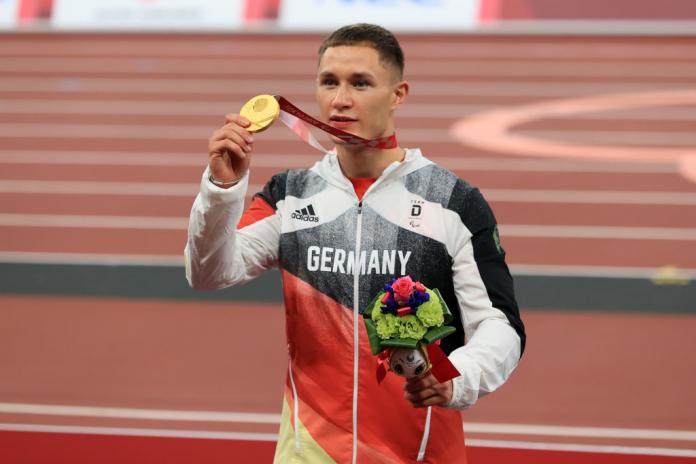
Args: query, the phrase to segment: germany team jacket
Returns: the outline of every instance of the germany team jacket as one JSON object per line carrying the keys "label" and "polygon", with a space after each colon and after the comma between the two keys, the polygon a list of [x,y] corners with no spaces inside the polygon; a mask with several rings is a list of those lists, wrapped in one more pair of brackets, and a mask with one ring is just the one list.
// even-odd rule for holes
{"label": "germany team jacket", "polygon": [[[210,290],[243,283],[274,267],[280,268],[284,292],[289,359],[281,425],[275,462],[342,463],[465,462],[463,428],[459,410],[469,408],[479,397],[498,388],[514,370],[524,348],[525,332],[514,297],[512,280],[504,259],[494,216],[479,191],[423,156],[418,149],[409,149],[404,160],[390,165],[359,200],[350,181],[342,173],[335,153],[329,153],[310,169],[290,170],[274,176],[254,199],[265,204],[265,214],[242,218],[248,175],[236,186],[223,190],[209,182],[207,169],[191,212],[186,251],[186,276],[192,288]],[[461,375],[453,380],[453,397],[448,407],[415,408],[403,398],[403,379],[390,373],[380,385],[376,380],[376,365],[360,314],[370,300],[393,277],[407,274],[442,293],[453,313],[457,332],[444,339],[441,345]]]}

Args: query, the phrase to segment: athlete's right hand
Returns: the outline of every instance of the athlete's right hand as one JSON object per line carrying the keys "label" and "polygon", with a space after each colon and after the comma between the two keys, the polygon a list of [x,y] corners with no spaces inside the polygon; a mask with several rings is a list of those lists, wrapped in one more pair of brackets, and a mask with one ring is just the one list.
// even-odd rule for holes
{"label": "athlete's right hand", "polygon": [[254,140],[252,134],[245,129],[251,123],[245,118],[237,114],[226,114],[226,124],[214,132],[209,139],[209,166],[212,177],[216,180],[224,182],[232,182],[244,176],[248,169]]}

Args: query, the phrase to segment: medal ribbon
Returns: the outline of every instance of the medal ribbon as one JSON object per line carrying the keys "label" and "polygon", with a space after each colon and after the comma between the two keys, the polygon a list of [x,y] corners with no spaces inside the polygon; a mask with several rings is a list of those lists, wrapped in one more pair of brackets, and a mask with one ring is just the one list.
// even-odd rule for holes
{"label": "medal ribbon", "polygon": [[326,124],[309,115],[281,96],[275,96],[280,106],[280,114],[279,119],[291,130],[307,143],[318,150],[324,152],[328,151],[321,145],[303,122],[303,121],[323,131],[339,138],[349,144],[354,144],[383,149],[395,148],[397,145],[396,135],[387,136],[370,140],[358,136]]}
{"label": "medal ribbon", "polygon": [[392,348],[387,348],[377,355],[377,359],[376,378],[379,385],[386,375],[387,371],[389,370],[388,365],[388,359],[390,355],[393,350]]}
{"label": "medal ribbon", "polygon": [[460,373],[452,363],[440,346],[440,340],[435,341],[437,342],[427,345],[426,347],[431,364],[432,364],[431,371],[434,377],[441,383],[445,382],[461,375]]}

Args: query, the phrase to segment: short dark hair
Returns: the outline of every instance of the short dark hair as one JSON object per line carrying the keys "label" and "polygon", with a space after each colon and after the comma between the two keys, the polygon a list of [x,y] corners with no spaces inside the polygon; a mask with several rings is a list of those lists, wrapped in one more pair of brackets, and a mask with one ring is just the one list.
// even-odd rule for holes
{"label": "short dark hair", "polygon": [[381,61],[396,68],[399,78],[403,78],[404,64],[404,55],[399,43],[394,34],[382,27],[377,25],[364,23],[359,23],[341,27],[329,35],[320,46],[318,52],[319,61],[327,49],[334,46],[366,45],[372,47],[377,51]]}

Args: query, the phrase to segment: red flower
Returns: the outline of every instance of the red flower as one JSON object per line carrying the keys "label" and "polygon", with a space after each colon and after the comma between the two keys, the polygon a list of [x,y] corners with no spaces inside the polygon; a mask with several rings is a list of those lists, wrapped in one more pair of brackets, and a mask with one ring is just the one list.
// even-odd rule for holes
{"label": "red flower", "polygon": [[394,297],[398,304],[401,305],[405,304],[409,299],[413,291],[414,283],[410,276],[404,276],[397,279],[391,286],[394,293]]}
{"label": "red flower", "polygon": [[411,307],[407,306],[405,307],[399,308],[397,312],[397,315],[401,317],[407,315],[412,314],[412,310]]}

